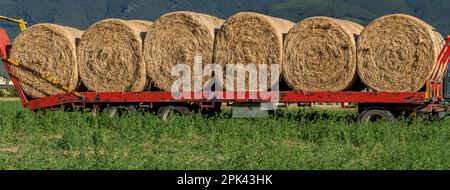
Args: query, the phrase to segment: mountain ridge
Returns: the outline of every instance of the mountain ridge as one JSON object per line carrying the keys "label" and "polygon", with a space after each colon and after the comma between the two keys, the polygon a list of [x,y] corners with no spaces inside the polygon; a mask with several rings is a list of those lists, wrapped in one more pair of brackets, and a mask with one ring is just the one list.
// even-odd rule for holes
{"label": "mountain ridge", "polygon": [[[102,19],[111,18],[155,20],[160,16],[168,12],[182,10],[206,13],[224,19],[238,12],[245,11],[252,11],[286,19],[296,22],[311,16],[327,16],[352,20],[364,25],[381,16],[393,13],[406,13],[427,21],[443,34],[450,34],[450,12],[445,8],[450,6],[450,1],[446,0],[335,0],[213,0],[163,0],[94,0],[42,0],[38,1],[24,0],[0,0],[3,15],[18,18],[23,18],[31,24],[46,22],[60,24],[85,29],[92,24]],[[14,38],[19,30],[12,24],[1,22],[1,26],[7,29]]]}

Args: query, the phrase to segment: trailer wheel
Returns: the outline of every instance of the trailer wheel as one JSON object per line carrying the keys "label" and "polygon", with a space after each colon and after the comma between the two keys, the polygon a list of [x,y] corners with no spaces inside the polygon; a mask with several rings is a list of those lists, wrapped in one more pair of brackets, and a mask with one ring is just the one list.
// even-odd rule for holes
{"label": "trailer wheel", "polygon": [[127,113],[131,112],[135,110],[135,108],[131,106],[111,106],[107,108],[106,107],[106,112],[109,116],[111,118],[119,117],[124,114]]}
{"label": "trailer wheel", "polygon": [[222,107],[222,103],[220,102],[221,103],[216,103],[214,104],[214,108],[206,109],[202,109],[202,114],[206,115],[208,117],[213,117],[217,115],[222,112],[221,107]]}
{"label": "trailer wheel", "polygon": [[164,106],[160,108],[159,109],[157,113],[160,118],[164,121],[168,121],[169,119],[175,115],[182,116],[188,116],[191,114],[190,109],[184,106]]}
{"label": "trailer wheel", "polygon": [[387,110],[377,109],[373,109],[371,110],[366,110],[361,113],[359,117],[359,121],[363,123],[366,123],[379,121],[383,121],[391,123],[395,123],[396,121],[396,119],[392,112],[391,112]]}

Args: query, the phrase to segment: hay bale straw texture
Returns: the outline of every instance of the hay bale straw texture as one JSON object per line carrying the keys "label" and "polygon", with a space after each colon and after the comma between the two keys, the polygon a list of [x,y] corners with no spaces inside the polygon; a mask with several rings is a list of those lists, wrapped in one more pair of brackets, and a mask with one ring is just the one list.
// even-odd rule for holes
{"label": "hay bale straw texture", "polygon": [[290,30],[285,39],[283,72],[283,76],[286,82],[293,90],[302,91],[342,91],[351,88],[354,83],[357,79],[357,52],[356,39],[363,29],[363,26],[350,21],[342,20],[326,17],[311,17],[300,22]]}
{"label": "hay bale straw texture", "polygon": [[[147,30],[148,30],[148,29],[153,23],[151,21],[141,20],[128,20],[127,22],[129,23],[130,22],[135,25],[139,25],[141,26],[137,26],[142,29],[143,28]],[[145,33],[146,35],[146,30]]]}
{"label": "hay bale straw texture", "polygon": [[[259,69],[259,65],[266,64],[269,71],[267,75],[268,80],[267,85],[268,90],[274,85],[270,79],[273,77],[279,78],[279,76],[271,76],[270,67],[271,64],[282,64],[283,44],[283,34],[288,32],[289,29],[295,24],[289,21],[260,14],[251,12],[242,12],[234,15],[227,20],[221,28],[217,37],[217,44],[215,50],[215,63],[225,67],[226,64],[240,64],[244,65],[251,64],[255,64]],[[249,90],[248,87],[249,82],[247,74],[246,79],[246,90]],[[225,84],[224,88],[228,90],[233,90]],[[236,78],[234,90],[241,90],[237,88]]]}
{"label": "hay bale straw texture", "polygon": [[146,86],[146,74],[145,65],[142,54],[143,36],[151,24],[150,22],[142,21],[128,21],[117,19],[105,19],[93,25],[85,32],[77,49],[78,55],[79,71],[82,82],[90,91],[117,92],[140,92],[144,90]]}
{"label": "hay bale straw texture", "polygon": [[173,83],[176,78],[172,77],[171,72],[174,65],[181,64],[186,64],[193,68],[195,56],[202,56],[202,61],[203,65],[212,63],[215,29],[220,27],[224,21],[208,15],[191,12],[180,11],[166,14],[159,18],[149,29],[144,44],[144,55],[147,66],[147,70],[148,76],[152,85],[160,90],[170,91]]}
{"label": "hay bale straw texture", "polygon": [[358,72],[361,79],[367,86],[376,91],[397,92],[415,92],[420,90],[433,73],[436,73],[440,79],[443,77],[443,70],[437,70],[437,60],[441,47],[442,37],[432,26],[417,18],[402,14],[395,14],[382,17],[373,22],[365,28],[360,37],[358,48]]}
{"label": "hay bale straw texture", "polygon": [[84,32],[79,30],[54,24],[38,24],[29,28],[18,36],[14,42],[11,51],[11,58],[26,68],[12,66],[13,74],[18,78],[22,88],[27,95],[33,98],[40,98],[57,94],[66,93],[65,91],[40,77],[40,75],[48,76],[60,83],[67,86],[72,89],[77,89],[79,86],[79,79],[77,67],[76,46],[77,37],[79,39]]}

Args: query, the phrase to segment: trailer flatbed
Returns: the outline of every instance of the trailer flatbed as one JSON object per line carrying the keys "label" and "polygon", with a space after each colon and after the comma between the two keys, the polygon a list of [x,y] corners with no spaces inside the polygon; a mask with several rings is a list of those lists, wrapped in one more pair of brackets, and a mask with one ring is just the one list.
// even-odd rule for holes
{"label": "trailer flatbed", "polygon": [[[202,98],[186,98],[178,99],[174,98],[171,92],[152,92],[132,93],[110,92],[81,92],[81,98],[72,94],[64,94],[48,97],[23,101],[22,104],[32,110],[42,109],[56,107],[63,105],[72,104],[76,105],[79,104],[109,104],[132,103],[174,103],[178,102],[205,103],[222,102],[229,103],[269,103],[270,99],[259,98],[275,95],[280,97],[279,103],[324,103],[328,102],[333,103],[339,102],[346,103],[369,103],[392,104],[414,104],[421,105],[425,104],[425,93],[421,92],[415,93],[395,93],[373,92],[304,92],[282,91],[280,92],[274,92],[258,93],[258,98],[250,98],[250,92],[243,92],[245,98],[237,98],[239,93],[227,97],[227,92],[199,93],[193,92],[184,94],[193,97],[197,96]],[[225,97],[220,99],[216,97]]]}

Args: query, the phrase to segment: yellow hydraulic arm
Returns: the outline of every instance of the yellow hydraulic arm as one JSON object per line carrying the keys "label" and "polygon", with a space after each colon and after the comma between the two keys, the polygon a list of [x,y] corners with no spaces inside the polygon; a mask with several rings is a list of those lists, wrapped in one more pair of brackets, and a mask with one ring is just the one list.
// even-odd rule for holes
{"label": "yellow hydraulic arm", "polygon": [[[73,94],[78,97],[81,97],[81,94],[78,92],[58,82],[52,78],[52,77],[41,74],[37,72],[34,73],[36,73],[42,78],[54,85],[57,86],[67,92]],[[0,20],[5,20],[16,23],[19,25],[21,32],[25,31],[27,28],[27,22],[26,22],[22,19],[15,19],[3,16],[0,15]],[[6,57],[2,57],[2,60],[7,62],[12,65],[18,67],[24,67],[29,70],[29,69],[8,57],[4,56]]]}
{"label": "yellow hydraulic arm", "polygon": [[26,30],[27,28],[27,22],[26,22],[22,19],[15,19],[4,16],[1,16],[0,14],[0,19],[5,20],[16,23],[18,24],[22,32]]}
{"label": "yellow hydraulic arm", "polygon": [[[48,76],[35,72],[37,74],[42,78],[49,82],[50,83],[60,88],[69,93],[71,93],[79,97],[81,97],[81,94],[78,92],[58,82],[49,76]],[[2,57],[2,60],[8,62],[8,63],[17,67],[25,67],[23,66],[11,59],[7,57]],[[28,69],[30,68],[25,68]]]}

